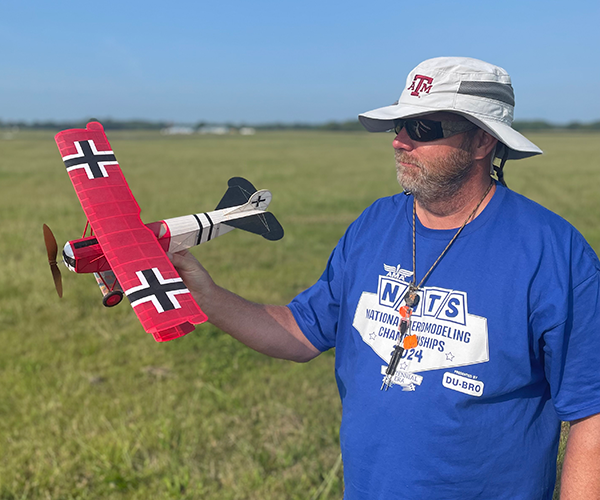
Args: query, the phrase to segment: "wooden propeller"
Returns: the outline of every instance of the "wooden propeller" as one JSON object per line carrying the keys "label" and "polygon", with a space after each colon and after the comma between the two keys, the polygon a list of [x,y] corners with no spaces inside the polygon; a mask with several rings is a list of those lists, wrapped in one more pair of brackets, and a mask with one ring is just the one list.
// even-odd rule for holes
{"label": "wooden propeller", "polygon": [[62,297],[62,282],[61,273],[58,267],[56,259],[58,252],[58,248],[55,237],[49,227],[45,224],[43,225],[44,239],[48,256],[48,260],[51,270],[55,287],[59,297]]}

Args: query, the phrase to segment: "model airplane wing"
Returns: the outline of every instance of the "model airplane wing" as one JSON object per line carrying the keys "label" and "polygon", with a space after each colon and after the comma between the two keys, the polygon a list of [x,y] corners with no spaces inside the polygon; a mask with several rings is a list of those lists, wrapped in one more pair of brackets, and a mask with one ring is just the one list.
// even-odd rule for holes
{"label": "model airplane wing", "polygon": [[205,322],[207,318],[196,303],[151,230],[144,225],[140,218],[140,209],[124,177],[101,124],[94,122],[88,124],[86,129],[70,129],[57,134],[56,141],[74,188],[93,231],[110,266],[145,330],[153,335],[157,341],[169,340],[186,334],[194,329],[193,325]]}

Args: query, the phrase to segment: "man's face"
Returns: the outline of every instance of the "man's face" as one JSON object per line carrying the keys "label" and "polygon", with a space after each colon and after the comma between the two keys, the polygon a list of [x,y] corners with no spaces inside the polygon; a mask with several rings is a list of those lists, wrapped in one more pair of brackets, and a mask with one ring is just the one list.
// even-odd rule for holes
{"label": "man's face", "polygon": [[[395,155],[398,181],[405,190],[412,192],[417,200],[426,203],[450,199],[469,177],[473,170],[474,163],[471,145],[473,135],[468,132],[429,142],[419,142],[411,139],[404,128],[394,139],[393,144]],[[441,121],[460,120],[461,118],[449,113],[435,113],[421,118]]]}

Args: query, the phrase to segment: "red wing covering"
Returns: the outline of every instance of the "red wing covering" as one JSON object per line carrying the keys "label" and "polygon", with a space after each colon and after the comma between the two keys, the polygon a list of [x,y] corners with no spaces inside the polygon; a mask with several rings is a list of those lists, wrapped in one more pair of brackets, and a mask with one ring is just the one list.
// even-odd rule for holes
{"label": "red wing covering", "polygon": [[144,225],[140,218],[140,209],[123,175],[104,132],[102,125],[96,122],[90,122],[85,129],[73,129],[60,132],[55,138],[74,188],[95,235],[110,266],[143,326],[158,341],[172,340],[194,330],[193,324],[204,323],[208,319],[196,303],[151,230]]}

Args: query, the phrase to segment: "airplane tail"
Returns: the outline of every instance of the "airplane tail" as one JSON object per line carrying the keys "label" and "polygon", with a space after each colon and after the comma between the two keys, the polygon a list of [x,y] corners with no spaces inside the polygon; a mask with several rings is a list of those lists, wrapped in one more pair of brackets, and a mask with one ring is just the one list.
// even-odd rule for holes
{"label": "airplane tail", "polygon": [[243,178],[239,177],[235,177],[228,180],[228,189],[223,197],[220,201],[215,210],[217,210],[246,204],[250,198],[257,190],[250,182]]}
{"label": "airplane tail", "polygon": [[[250,209],[257,208],[266,209],[271,199],[271,194],[267,191],[259,191],[246,179],[239,177],[233,177],[228,182],[228,189],[216,208],[216,210],[241,206],[246,206]],[[282,238],[284,234],[283,228],[272,213],[268,212],[264,212],[249,216],[230,219],[226,218],[222,223],[228,226],[261,235],[266,239],[274,241]]]}

